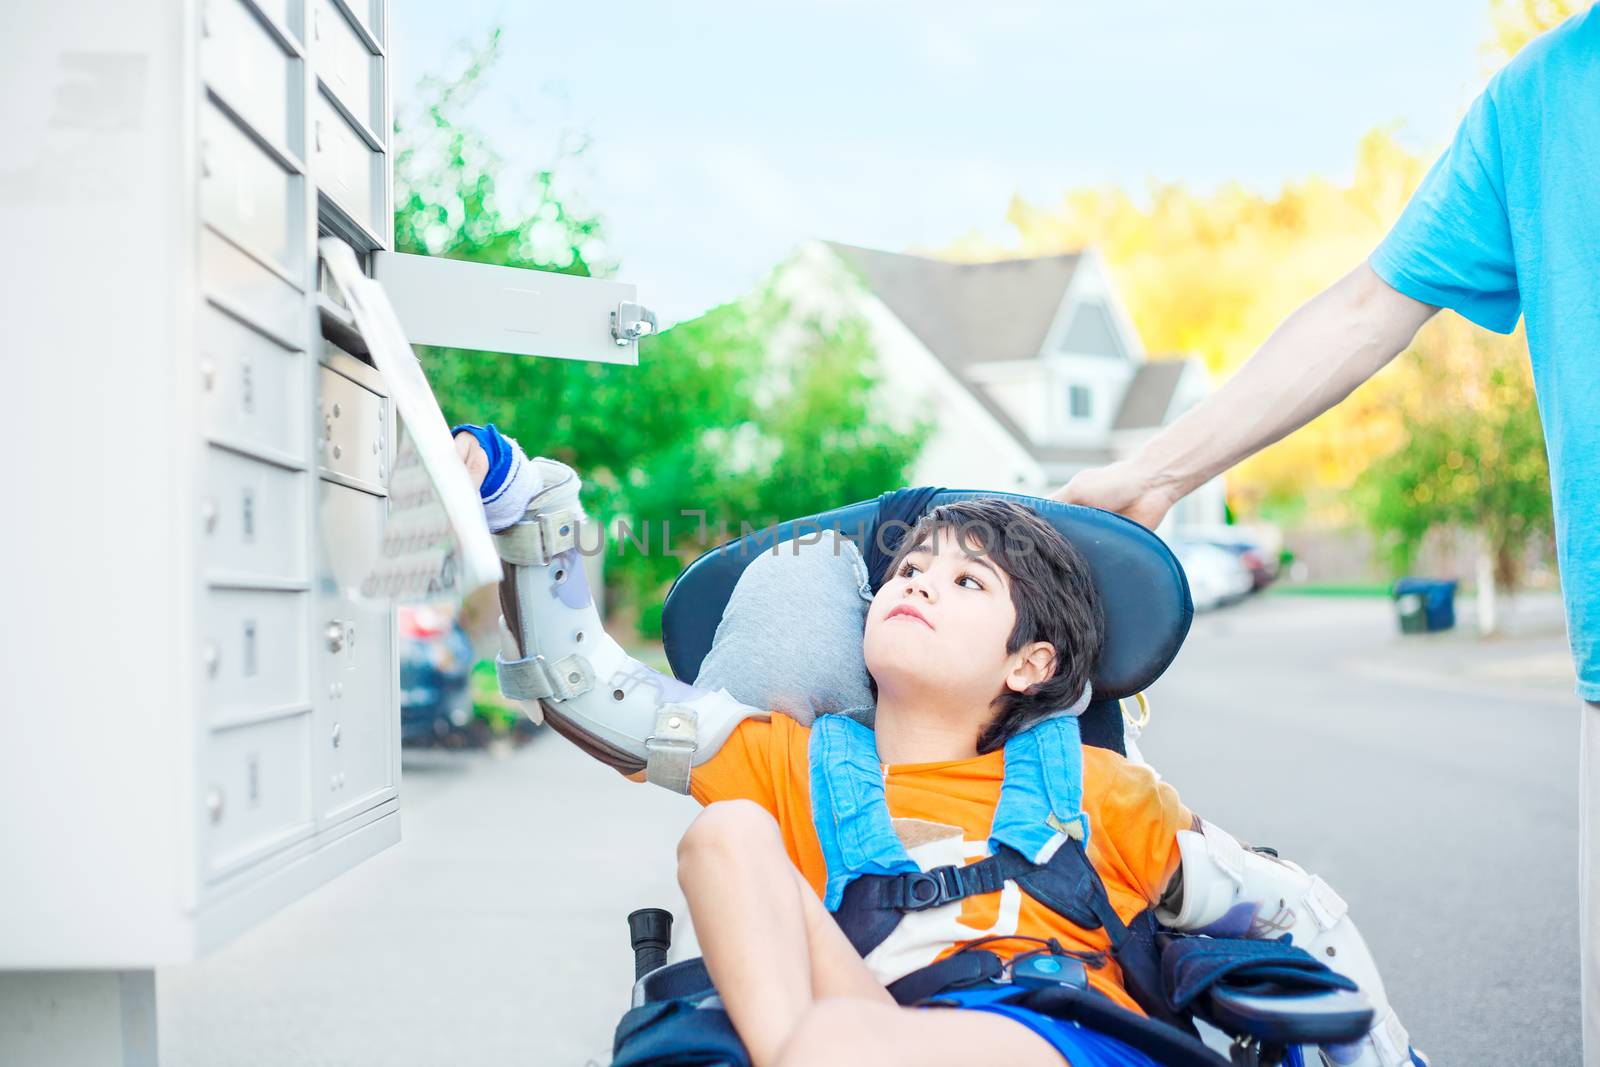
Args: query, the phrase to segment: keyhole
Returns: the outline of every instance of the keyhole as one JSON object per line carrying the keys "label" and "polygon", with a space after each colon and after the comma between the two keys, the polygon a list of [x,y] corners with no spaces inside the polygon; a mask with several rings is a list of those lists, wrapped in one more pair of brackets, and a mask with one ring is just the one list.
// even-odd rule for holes
{"label": "keyhole", "polygon": [[242,536],[245,541],[253,541],[255,537],[253,495],[253,490],[245,489],[242,494]]}
{"label": "keyhole", "polygon": [[248,413],[254,413],[254,399],[252,363],[247,359],[241,365],[241,402],[243,410]]}
{"label": "keyhole", "polygon": [[254,620],[246,620],[243,627],[243,672],[246,677],[253,676],[258,672],[257,651],[257,628]]}
{"label": "keyhole", "polygon": [[250,758],[248,764],[248,786],[247,790],[249,802],[254,806],[259,802],[260,794],[259,756],[253,754]]}

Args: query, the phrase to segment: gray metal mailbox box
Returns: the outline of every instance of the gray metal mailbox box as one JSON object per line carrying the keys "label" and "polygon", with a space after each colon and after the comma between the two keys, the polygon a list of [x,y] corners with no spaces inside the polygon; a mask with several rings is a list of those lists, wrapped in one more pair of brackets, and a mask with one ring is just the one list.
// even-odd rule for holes
{"label": "gray metal mailbox box", "polygon": [[[393,255],[386,0],[63,0],[7,6],[0,100],[7,140],[0,166],[6,465],[0,631],[6,705],[0,765],[0,1062],[34,1062],[31,1041],[72,1041],[79,1060],[139,1063],[154,1056],[153,966],[193,959],[400,838],[396,633],[392,606],[354,593],[383,540],[398,425],[383,374],[362,357],[359,330],[321,280],[318,238],[338,236],[385,285],[413,341],[630,363],[636,356],[630,331],[614,332],[614,310],[634,311],[632,286]],[[73,1033],[51,1033],[43,1003],[79,1005]],[[81,1022],[98,1012],[120,1013],[118,1037]]]}

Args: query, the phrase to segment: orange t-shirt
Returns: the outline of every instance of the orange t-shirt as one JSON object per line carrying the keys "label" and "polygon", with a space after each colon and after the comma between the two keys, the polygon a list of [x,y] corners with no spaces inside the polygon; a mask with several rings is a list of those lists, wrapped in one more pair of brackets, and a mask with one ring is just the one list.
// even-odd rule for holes
{"label": "orange t-shirt", "polygon": [[[1176,831],[1190,827],[1191,817],[1173,789],[1148,769],[1106,749],[1083,747],[1083,806],[1090,824],[1088,856],[1104,882],[1111,904],[1126,921],[1158,900],[1179,865]],[[826,867],[811,814],[809,752],[810,729],[777,712],[769,720],[744,721],[714,757],[693,770],[691,794],[703,804],[732,799],[752,800],[773,814],[780,827],[789,856],[820,898],[826,883]],[[948,863],[962,864],[988,856],[988,838],[1004,775],[1002,750],[969,759],[885,766],[886,797],[893,825],[913,858],[924,871]],[[1083,930],[1007,883],[1002,890],[907,915],[887,942],[867,956],[867,963],[884,982],[952,954],[961,944],[985,937],[1054,938],[1069,950],[1109,953],[1109,937],[1103,929]],[[1104,967],[1088,969],[1090,984],[1127,1008],[1139,1010],[1124,990],[1120,969],[1108,957]],[[1040,948],[1036,941],[1002,940],[982,946],[1006,957]]]}

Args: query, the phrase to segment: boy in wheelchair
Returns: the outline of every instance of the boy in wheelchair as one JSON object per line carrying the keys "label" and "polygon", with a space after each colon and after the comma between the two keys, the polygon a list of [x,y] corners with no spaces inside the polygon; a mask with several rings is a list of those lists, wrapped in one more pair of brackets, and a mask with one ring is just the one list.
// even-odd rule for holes
{"label": "boy in wheelchair", "polygon": [[[1083,556],[1030,508],[1002,499],[971,499],[937,508],[910,530],[867,611],[862,647],[876,702],[873,728],[844,715],[824,715],[809,725],[658,674],[629,657],[601,629],[577,548],[579,478],[562,464],[526,457],[494,428],[465,427],[456,438],[506,562],[501,688],[593,756],[633,777],[690,793],[707,806],[679,844],[679,875],[712,982],[753,1064],[863,1063],[1145,1065],[1191,1038],[1149,1039],[1148,1011],[1179,1027],[1204,988],[1233,979],[1305,989],[1360,988],[1373,1012],[1323,1052],[1336,1064],[1393,1067],[1416,1062],[1369,954],[1337,894],[1298,867],[1246,846],[1192,813],[1149,768],[1080,742],[1076,715],[1087,706],[1104,630],[1097,588]],[[1156,920],[1198,950],[1228,947],[1229,956],[1164,952],[1168,981],[1158,973]],[[803,614],[806,601],[779,606]]]}

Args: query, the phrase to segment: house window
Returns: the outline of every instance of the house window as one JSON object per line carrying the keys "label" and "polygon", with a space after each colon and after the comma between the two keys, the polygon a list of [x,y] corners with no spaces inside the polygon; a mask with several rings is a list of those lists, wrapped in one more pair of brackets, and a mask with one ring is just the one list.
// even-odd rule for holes
{"label": "house window", "polygon": [[1068,387],[1068,408],[1070,417],[1079,420],[1091,418],[1091,390],[1086,386],[1074,384]]}

